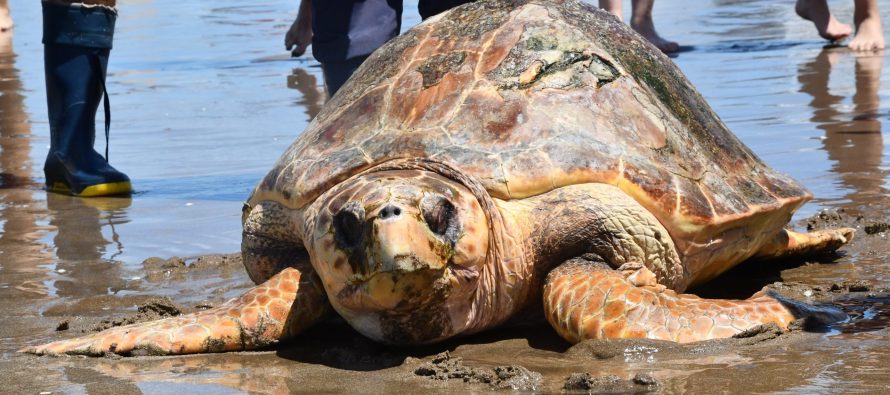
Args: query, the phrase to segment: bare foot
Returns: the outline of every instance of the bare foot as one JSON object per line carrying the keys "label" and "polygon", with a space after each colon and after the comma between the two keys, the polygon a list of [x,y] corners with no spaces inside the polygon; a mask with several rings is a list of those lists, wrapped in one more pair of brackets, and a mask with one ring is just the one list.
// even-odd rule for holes
{"label": "bare foot", "polygon": [[841,23],[830,13],[826,0],[797,0],[795,7],[796,13],[801,17],[814,23],[820,36],[831,41],[838,41],[848,36],[853,32],[849,25]]}
{"label": "bare foot", "polygon": [[679,44],[676,42],[668,40],[660,36],[656,31],[650,13],[650,17],[634,17],[631,21],[631,27],[654,45],[664,53],[671,53],[679,51]]}
{"label": "bare foot", "polygon": [[856,14],[856,34],[852,41],[848,44],[849,48],[855,51],[866,51],[882,49],[885,47],[885,44],[880,16],[876,12],[872,13],[862,12],[866,15],[861,15],[858,9]]}

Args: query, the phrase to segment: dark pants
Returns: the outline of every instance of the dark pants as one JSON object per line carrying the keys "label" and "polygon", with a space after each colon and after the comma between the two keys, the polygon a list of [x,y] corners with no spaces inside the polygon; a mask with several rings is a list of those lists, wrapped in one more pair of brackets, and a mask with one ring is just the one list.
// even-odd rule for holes
{"label": "dark pants", "polygon": [[363,62],[369,55],[364,56],[357,57],[341,62],[332,62],[322,63],[325,86],[330,96],[333,96]]}
{"label": "dark pants", "polygon": [[[313,0],[313,55],[322,65],[327,90],[330,96],[334,95],[352,74],[371,53],[389,40],[397,36],[401,28],[402,0]],[[471,2],[474,0],[420,0],[418,6],[419,13],[424,19],[459,5]]]}

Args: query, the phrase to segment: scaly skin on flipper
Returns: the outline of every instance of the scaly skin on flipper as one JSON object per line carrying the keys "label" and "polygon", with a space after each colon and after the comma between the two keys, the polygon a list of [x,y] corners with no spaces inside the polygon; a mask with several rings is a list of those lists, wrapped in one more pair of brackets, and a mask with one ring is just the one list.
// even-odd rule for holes
{"label": "scaly skin on flipper", "polygon": [[317,279],[303,277],[299,270],[288,268],[241,296],[212,309],[181,316],[167,318],[149,323],[134,324],[110,329],[91,335],[69,340],[64,340],[25,349],[20,351],[36,354],[63,354],[101,356],[108,352],[124,355],[163,355],[248,350],[256,350],[276,343],[283,338],[292,337],[313,323],[327,311],[327,305]]}
{"label": "scaly skin on flipper", "polygon": [[596,263],[581,259],[574,259],[551,271],[544,289],[544,306],[546,318],[562,337],[573,344],[586,339],[625,338],[645,338],[674,341],[684,343],[719,338],[727,338],[759,325],[774,323],[782,329],[787,329],[788,324],[795,319],[794,315],[777,300],[762,293],[745,300],[702,299],[690,294],[679,294],[656,284],[637,286],[628,281],[622,274],[607,267],[602,262]]}

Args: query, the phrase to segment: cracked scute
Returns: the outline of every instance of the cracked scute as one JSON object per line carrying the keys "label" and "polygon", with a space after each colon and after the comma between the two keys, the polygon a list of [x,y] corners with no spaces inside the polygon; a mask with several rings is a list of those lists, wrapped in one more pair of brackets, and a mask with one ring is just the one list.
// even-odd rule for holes
{"label": "cracked scute", "polygon": [[[605,59],[597,55],[578,51],[563,51],[558,55],[558,59],[553,59],[552,50],[541,52],[529,52],[525,50],[532,49],[545,48],[549,49],[552,45],[543,45],[538,38],[530,39],[523,50],[523,46],[518,46],[512,50],[510,55],[491,73],[492,79],[496,81],[501,89],[527,89],[546,77],[563,71],[588,72],[596,79],[596,86],[601,87],[617,79],[619,75],[618,70]],[[580,85],[580,79],[572,78],[572,85]],[[583,67],[575,67],[580,63]]]}
{"label": "cracked scute", "polygon": [[597,86],[601,87],[606,84],[613,81],[618,78],[619,74],[617,69],[607,61],[597,56],[593,56],[588,70],[596,76],[598,81]]}
{"label": "cracked scute", "polygon": [[447,73],[457,71],[463,63],[466,57],[466,52],[453,52],[446,55],[436,55],[431,57],[418,67],[417,71],[421,73],[423,80],[423,85],[424,89],[437,85]]}

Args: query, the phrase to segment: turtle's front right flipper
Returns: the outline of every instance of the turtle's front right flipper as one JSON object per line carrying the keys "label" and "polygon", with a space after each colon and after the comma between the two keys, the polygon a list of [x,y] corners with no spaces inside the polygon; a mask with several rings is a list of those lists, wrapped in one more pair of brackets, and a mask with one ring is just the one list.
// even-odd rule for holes
{"label": "turtle's front right flipper", "polygon": [[644,267],[632,273],[615,271],[602,262],[573,259],[554,269],[548,276],[544,291],[544,308],[547,319],[562,337],[573,343],[588,339],[619,338],[644,338],[675,341],[682,343],[729,337],[761,325],[774,324],[785,330],[794,319],[803,318],[822,324],[827,324],[847,318],[841,310],[827,306],[816,306],[787,299],[772,293],[760,292],[745,300],[704,299],[690,294],[679,294],[655,283],[653,274]]}
{"label": "turtle's front right flipper", "polygon": [[113,328],[92,335],[26,348],[20,351],[41,355],[50,354],[66,354],[100,356],[109,352],[124,355],[164,355],[260,349],[295,335],[315,323],[330,310],[323,288],[314,272],[303,273],[295,268],[287,268],[265,282],[253,288],[240,297],[229,301],[215,308],[186,315],[168,318],[156,321]]}

